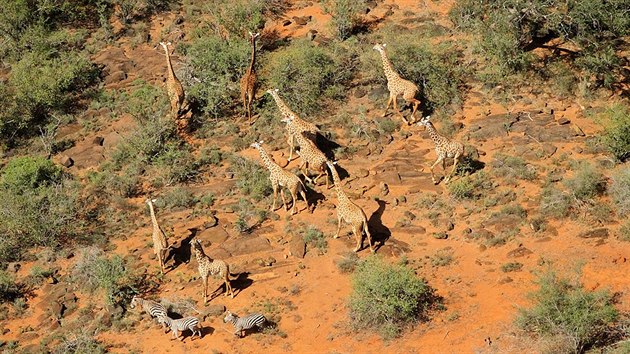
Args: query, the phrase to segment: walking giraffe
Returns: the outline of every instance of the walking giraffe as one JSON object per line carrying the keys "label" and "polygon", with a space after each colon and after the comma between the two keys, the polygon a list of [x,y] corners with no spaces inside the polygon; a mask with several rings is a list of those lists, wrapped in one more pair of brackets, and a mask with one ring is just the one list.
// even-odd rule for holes
{"label": "walking giraffe", "polygon": [[445,183],[448,183],[456,169],[458,162],[464,157],[464,145],[459,142],[451,140],[439,134],[433,125],[430,121],[430,116],[427,116],[417,123],[420,126],[425,126],[429,134],[435,145],[435,149],[437,156],[437,160],[430,166],[432,179],[434,185],[439,183],[435,178],[433,169],[438,163],[442,162],[442,167],[446,175],[445,158],[453,158],[454,162],[451,172],[445,177]]}
{"label": "walking giraffe", "polygon": [[244,108],[250,125],[252,124],[251,117],[252,119],[251,108],[255,96],[257,85],[257,75],[255,66],[256,54],[256,39],[259,37],[260,33],[255,33],[249,32],[250,39],[249,39],[252,49],[250,64],[245,74],[240,81],[241,98],[243,102]]}
{"label": "walking giraffe", "polygon": [[164,274],[164,264],[169,252],[170,247],[168,243],[166,235],[159,225],[156,217],[153,203],[157,200],[148,198],[145,202],[149,205],[150,212],[153,228],[152,238],[153,242],[153,248],[158,260],[162,274]]}

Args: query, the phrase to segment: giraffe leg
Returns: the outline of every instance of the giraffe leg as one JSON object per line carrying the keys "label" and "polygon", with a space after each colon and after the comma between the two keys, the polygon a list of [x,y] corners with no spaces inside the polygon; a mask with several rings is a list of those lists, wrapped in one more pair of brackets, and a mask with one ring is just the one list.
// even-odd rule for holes
{"label": "giraffe leg", "polygon": [[454,159],[454,163],[450,173],[449,174],[446,178],[444,183],[448,183],[455,172],[456,170],[457,165],[461,157],[459,154],[457,155],[456,155]]}
{"label": "giraffe leg", "polygon": [[393,103],[394,109],[401,117],[404,123],[408,125],[410,124],[409,122],[399,110],[397,106],[397,100],[398,99],[394,98]]}
{"label": "giraffe leg", "polygon": [[204,304],[208,303],[207,302],[207,289],[208,281],[207,274],[204,278],[203,276],[203,288]]}
{"label": "giraffe leg", "polygon": [[385,117],[387,115],[387,111],[389,108],[391,104],[392,100],[392,95],[390,92],[390,95],[384,112],[382,116]]}
{"label": "giraffe leg", "polygon": [[434,173],[434,167],[439,163],[443,161],[443,157],[438,157],[438,159],[434,162],[430,168],[432,179],[432,180],[434,184],[438,184],[438,183],[435,178]]}
{"label": "giraffe leg", "polygon": [[273,185],[273,196],[272,211],[275,211],[276,209],[275,207],[276,203],[278,188],[278,186],[275,182]]}
{"label": "giraffe leg", "polygon": [[369,231],[369,229],[367,221],[364,221],[363,224],[363,231],[365,232],[366,236],[367,237],[371,252],[374,253],[375,253],[375,249],[374,249],[372,237]]}
{"label": "giraffe leg", "polygon": [[412,113],[410,119],[412,123],[416,123],[415,114],[420,103],[420,101],[414,98],[412,99],[413,107]]}
{"label": "giraffe leg", "polygon": [[292,203],[292,210],[291,215],[293,215],[297,213],[298,212],[297,205],[297,188],[291,191]]}
{"label": "giraffe leg", "polygon": [[339,236],[339,235],[341,227],[342,221],[341,217],[338,216],[338,226],[336,234],[334,237],[335,239],[340,237]]}
{"label": "giraffe leg", "polygon": [[231,298],[234,298],[234,293],[232,288],[231,283],[229,279],[229,274],[226,274],[225,282],[226,286],[226,296],[229,291],[229,293]]}
{"label": "giraffe leg", "polygon": [[307,200],[305,191],[303,190],[301,190],[300,193],[303,199],[304,199],[305,205],[305,210],[308,210],[309,208],[308,200]]}
{"label": "giraffe leg", "polygon": [[361,250],[363,242],[362,233],[360,232],[358,232],[357,228],[354,224],[353,227],[352,227],[356,242],[356,246],[355,247],[354,252],[357,252]]}
{"label": "giraffe leg", "polygon": [[288,207],[285,197],[284,192],[284,188],[281,188],[280,190],[280,194],[282,199],[285,210],[286,211],[288,211]]}
{"label": "giraffe leg", "polygon": [[291,134],[290,134],[288,139],[289,149],[290,149],[289,156],[287,163],[291,162],[294,149],[294,136]]}

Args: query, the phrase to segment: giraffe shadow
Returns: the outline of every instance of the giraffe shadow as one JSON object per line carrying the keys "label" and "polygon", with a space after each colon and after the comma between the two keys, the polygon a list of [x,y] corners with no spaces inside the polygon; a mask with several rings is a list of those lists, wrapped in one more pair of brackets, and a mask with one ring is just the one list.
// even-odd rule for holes
{"label": "giraffe shadow", "polygon": [[320,132],[313,137],[310,137],[315,143],[320,150],[324,153],[329,160],[335,161],[334,150],[342,146],[331,139],[329,134]]}
{"label": "giraffe shadow", "polygon": [[[234,292],[234,297],[238,296],[243,290],[249,287],[253,284],[253,280],[249,278],[249,272],[242,272],[237,274],[235,278],[230,280],[230,283]],[[226,284],[222,282],[217,289],[212,292],[209,297],[208,302],[212,301],[213,299],[217,297],[221,294],[226,294],[227,290],[225,285]],[[232,274],[229,275],[232,276]]]}
{"label": "giraffe shadow", "polygon": [[380,199],[376,199],[379,206],[377,210],[373,212],[368,221],[368,226],[370,229],[375,246],[375,250],[380,249],[391,236],[391,232],[389,228],[382,223],[382,216],[385,210],[388,203]]}
{"label": "giraffe shadow", "polygon": [[191,261],[192,254],[190,242],[196,235],[198,231],[195,227],[187,230],[191,233],[179,242],[179,245],[171,248],[166,260],[167,261],[172,258],[173,259],[173,263],[168,271],[176,269],[179,265],[183,264],[187,264]]}
{"label": "giraffe shadow", "polygon": [[[326,199],[325,195],[312,188],[310,188],[305,182],[304,185],[306,189],[307,201],[309,206],[308,209],[309,212],[312,213],[318,204]],[[301,211],[299,212],[303,211],[299,209]],[[299,204],[298,207],[299,208]]]}

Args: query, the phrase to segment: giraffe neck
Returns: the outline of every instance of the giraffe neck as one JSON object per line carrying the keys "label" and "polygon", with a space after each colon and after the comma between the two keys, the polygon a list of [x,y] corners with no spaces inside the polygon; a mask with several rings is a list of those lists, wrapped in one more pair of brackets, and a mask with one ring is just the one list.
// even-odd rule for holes
{"label": "giraffe neck", "polygon": [[292,111],[280,97],[277,93],[272,91],[272,96],[274,99],[278,107],[282,114],[287,115],[291,114],[295,115]]}
{"label": "giraffe neck", "polygon": [[175,78],[175,74],[172,65],[169,51],[167,46],[165,46],[164,49],[166,54],[166,58],[168,70],[168,76],[170,80],[174,80]]}
{"label": "giraffe neck", "polygon": [[150,202],[147,204],[149,205],[151,218],[154,230],[160,230],[156,216],[154,210],[153,204],[154,203]]}
{"label": "giraffe neck", "polygon": [[212,259],[206,255],[200,245],[196,245],[198,246],[193,247],[198,264],[201,265],[207,262],[207,263],[211,263]]}
{"label": "giraffe neck", "polygon": [[337,194],[338,200],[343,201],[347,199],[347,197],[343,191],[341,186],[341,182],[338,174],[334,165],[332,167],[328,166],[331,171],[333,181],[335,190]]}
{"label": "giraffe neck", "polygon": [[270,157],[267,153],[262,146],[258,146],[257,148],[262,159],[263,163],[267,169],[271,170],[274,165]]}
{"label": "giraffe neck", "polygon": [[434,143],[437,145],[445,140],[445,138],[438,133],[431,122],[428,122],[428,125],[426,126],[429,134]]}
{"label": "giraffe neck", "polygon": [[384,50],[380,52],[383,65],[383,68],[386,76],[388,80],[389,81],[393,79],[398,78],[398,75],[394,69],[391,62],[390,61],[385,52],[385,50]]}
{"label": "giraffe neck", "polygon": [[250,73],[255,71],[256,49],[256,39],[255,37],[251,39],[252,45],[252,51],[250,64],[248,70],[249,74]]}

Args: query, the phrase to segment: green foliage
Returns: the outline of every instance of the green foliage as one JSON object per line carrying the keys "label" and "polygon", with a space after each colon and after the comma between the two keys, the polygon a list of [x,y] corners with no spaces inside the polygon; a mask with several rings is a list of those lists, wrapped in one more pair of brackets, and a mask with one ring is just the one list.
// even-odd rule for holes
{"label": "green foliage", "polygon": [[519,157],[515,157],[501,154],[497,154],[491,164],[495,175],[511,180],[519,179],[524,180],[532,180],[536,179],[537,175],[536,171],[533,165],[528,164],[526,161]]}
{"label": "green foliage", "polygon": [[550,186],[543,189],[541,194],[540,213],[543,215],[548,215],[557,218],[561,218],[570,215],[572,208],[572,201],[569,195],[556,187],[557,186]]}
{"label": "green foliage", "polygon": [[365,0],[327,0],[323,2],[325,10],[332,15],[332,24],[336,31],[337,36],[340,40],[344,40],[352,35],[358,25],[360,25],[360,20],[359,13],[365,9]]}
{"label": "green foliage", "polygon": [[619,217],[624,217],[630,214],[630,166],[623,166],[621,169],[611,176],[612,181],[608,193],[611,197],[617,209],[617,213]]}
{"label": "green foliage", "polygon": [[246,38],[249,31],[254,32],[263,28],[265,23],[264,12],[268,1],[242,0],[212,0],[207,3],[207,8],[213,16],[215,20],[212,24],[217,26],[217,33],[222,33],[224,29],[230,34]]}
{"label": "green foliage", "polygon": [[272,191],[271,185],[269,181],[267,172],[257,164],[247,159],[237,156],[230,159],[231,165],[231,169],[234,173],[237,180],[237,186],[243,194],[250,196],[256,201],[259,201],[265,197],[271,195]]}
{"label": "green foliage", "polygon": [[103,254],[103,252],[95,248],[87,248],[81,255],[72,271],[72,280],[86,290],[93,291],[99,289],[104,292],[106,303],[110,305],[126,305],[134,295],[139,293],[139,289],[142,284],[142,278],[136,275],[128,268],[121,256],[115,255],[109,258]]}
{"label": "green foliage", "polygon": [[574,199],[579,202],[588,202],[605,191],[606,187],[606,182],[604,176],[591,165],[588,163],[582,163],[573,178],[565,180],[564,183],[567,190]]}
{"label": "green foliage", "polygon": [[390,339],[400,334],[404,327],[419,320],[426,320],[427,312],[433,301],[433,290],[422,280],[416,277],[413,271],[404,265],[390,265],[377,256],[370,256],[358,266],[353,276],[353,287],[349,304],[352,323],[358,329],[368,328],[377,330],[386,338]]}
{"label": "green foliage", "polygon": [[239,96],[239,79],[249,62],[250,48],[247,41],[235,37],[228,40],[223,39],[218,36],[209,35],[201,30],[193,31],[191,44],[186,50],[186,60],[189,66],[193,80],[189,86],[187,93],[192,100],[196,101],[205,112],[215,118],[230,112],[229,108],[231,103]]}
{"label": "green foliage", "polygon": [[626,161],[630,156],[630,110],[626,104],[620,103],[611,105],[603,115],[602,120],[604,121],[605,133],[603,137],[603,141],[612,155],[620,162]]}
{"label": "green foliage", "polygon": [[0,179],[0,198],[4,201],[0,206],[0,232],[3,236],[0,240],[0,265],[12,261],[21,259],[23,252],[34,246],[56,247],[67,241],[73,236],[81,232],[81,222],[76,219],[78,212],[78,185],[62,175],[60,169],[49,161],[42,158],[28,157],[12,159],[1,172]]}
{"label": "green foliage", "polygon": [[161,198],[166,207],[170,209],[179,208],[186,208],[194,206],[198,201],[193,192],[188,188],[179,186],[171,189]]}
{"label": "green foliage", "polygon": [[475,197],[475,187],[468,177],[466,177],[459,179],[455,180],[449,183],[447,187],[451,196],[456,199],[471,199]]}
{"label": "green foliage", "polygon": [[348,252],[343,255],[341,259],[335,261],[337,267],[341,273],[352,273],[360,262],[360,260],[356,252]]}
{"label": "green foliage", "polygon": [[16,194],[21,194],[26,191],[53,184],[60,182],[62,177],[62,171],[60,167],[56,165],[50,160],[39,157],[26,156],[12,159],[1,171],[0,188],[6,189]]}
{"label": "green foliage", "polygon": [[319,113],[325,105],[325,99],[339,99],[345,97],[346,93],[344,87],[352,79],[356,66],[355,56],[349,49],[339,44],[333,44],[326,46],[315,46],[312,42],[305,40],[298,40],[282,50],[278,50],[269,54],[268,70],[270,87],[279,90],[279,94],[294,111],[299,114],[310,115]]}
{"label": "green foliage", "polygon": [[618,233],[619,239],[623,241],[630,242],[630,219],[623,224],[621,226]]}
{"label": "green foliage", "polygon": [[473,0],[459,1],[452,9],[450,13],[451,20],[463,30],[477,34],[476,47],[487,59],[485,73],[493,72],[503,75],[525,70],[534,67],[534,63],[546,64],[544,60],[532,55],[531,51],[542,46],[553,39],[558,39],[562,48],[564,43],[571,42],[571,48],[577,46],[578,50],[566,58],[575,69],[584,71],[587,75],[586,79],[600,86],[609,88],[621,80],[622,62],[614,51],[618,39],[630,33],[630,24],[623,1],[587,0],[573,0],[568,3],[554,0],[525,1],[521,0],[495,1],[480,2]]}
{"label": "green foliage", "polygon": [[539,289],[531,294],[533,302],[533,307],[528,309],[520,309],[516,323],[523,329],[540,336],[556,338],[568,338],[572,346],[572,352],[581,353],[593,346],[600,344],[606,340],[618,318],[618,312],[613,305],[613,297],[606,290],[594,291],[587,291],[580,283],[564,278],[559,277],[552,271],[542,275],[538,281]]}
{"label": "green foliage", "polygon": [[18,285],[15,280],[8,272],[0,270],[0,303],[5,303],[3,302],[11,301],[16,298],[20,294],[20,290]]}
{"label": "green foliage", "polygon": [[326,253],[328,244],[325,236],[322,231],[318,229],[311,225],[303,232],[303,238],[305,242],[309,245],[318,249],[322,253]]}

